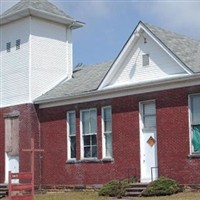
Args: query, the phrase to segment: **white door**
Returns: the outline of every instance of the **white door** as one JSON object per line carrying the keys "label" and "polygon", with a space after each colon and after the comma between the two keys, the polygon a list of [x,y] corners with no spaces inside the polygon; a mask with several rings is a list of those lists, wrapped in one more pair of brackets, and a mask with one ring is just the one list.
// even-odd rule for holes
{"label": "white door", "polygon": [[[9,156],[8,153],[5,153],[5,183],[8,183],[8,178],[9,176],[8,175],[10,170],[12,173],[18,173],[19,171],[19,156]],[[15,183],[19,183],[18,182],[17,178],[16,180],[14,180]]]}
{"label": "white door", "polygon": [[[13,173],[18,173],[19,171],[19,117],[17,116],[13,116],[11,117],[6,117],[5,120],[5,183],[8,183],[8,174],[10,170]],[[16,183],[19,180],[15,180]]]}
{"label": "white door", "polygon": [[158,178],[158,172],[157,151],[157,142],[156,121],[156,112],[155,101],[146,101],[144,102],[140,102],[140,153],[140,160],[141,178],[140,176],[141,182],[150,182]]}

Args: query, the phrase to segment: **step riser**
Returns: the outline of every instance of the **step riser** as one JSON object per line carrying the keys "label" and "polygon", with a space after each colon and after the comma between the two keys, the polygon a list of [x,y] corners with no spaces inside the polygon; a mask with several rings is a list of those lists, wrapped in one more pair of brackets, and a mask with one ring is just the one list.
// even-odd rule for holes
{"label": "step riser", "polygon": [[8,195],[8,185],[4,184],[0,184],[0,198],[2,198]]}
{"label": "step riser", "polygon": [[127,187],[125,195],[128,197],[137,197],[141,196],[142,193],[146,188],[148,184],[138,183],[132,183],[134,184],[130,184],[128,188]]}

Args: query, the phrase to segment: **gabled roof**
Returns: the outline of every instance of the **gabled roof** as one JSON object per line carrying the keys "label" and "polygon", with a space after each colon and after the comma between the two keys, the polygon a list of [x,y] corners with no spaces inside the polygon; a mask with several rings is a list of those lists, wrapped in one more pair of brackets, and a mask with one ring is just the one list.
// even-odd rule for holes
{"label": "gabled roof", "polygon": [[198,40],[192,39],[188,37],[174,33],[175,32],[168,31],[150,24],[144,23],[140,21],[127,41],[115,60],[107,75],[100,85],[100,89],[104,88],[104,87],[109,85],[119,67],[122,67],[118,64],[122,57],[126,57],[127,51],[127,49],[131,48],[137,41],[140,36],[145,32],[175,61],[189,74],[191,74],[200,73],[200,41]]}
{"label": "gabled roof", "polygon": [[99,85],[105,76],[109,69],[112,64],[112,60],[108,62],[100,63],[101,64],[89,65],[83,65],[79,67],[76,67],[73,73],[73,75],[71,79],[62,81],[62,82],[52,89],[35,100],[35,102],[40,102],[49,100],[54,99],[61,99],[82,94],[87,93],[94,91],[98,89]]}
{"label": "gabled roof", "polygon": [[196,73],[200,72],[200,40],[198,40],[192,39],[182,35],[177,34],[173,32],[168,31],[146,23],[142,24],[147,27],[160,42],[162,43],[176,56],[193,72]]}
{"label": "gabled roof", "polygon": [[[86,66],[82,66],[75,69],[72,79],[66,80],[58,85],[54,88],[35,100],[35,103],[39,104],[57,101],[67,100],[71,98],[79,98],[82,96],[91,94],[95,92],[100,94],[106,91],[104,87],[104,81],[106,87],[107,79],[115,66],[115,62],[120,59],[120,55],[124,53],[125,50],[131,39],[134,39],[138,27],[141,26],[143,30],[149,32],[154,39],[156,39],[157,43],[162,46],[169,51],[172,57],[176,57],[179,61],[190,72],[188,77],[181,77],[173,78],[170,80],[160,80],[161,83],[165,82],[167,83],[171,82],[180,81],[190,80],[194,78],[195,80],[199,77],[198,72],[200,72],[200,61],[199,57],[200,49],[200,41],[189,38],[178,34],[141,22],[140,21],[138,25],[122,49],[117,57],[114,62],[108,62],[96,65]],[[137,88],[143,86],[140,84],[136,85],[131,85],[132,89]],[[117,89],[123,91],[123,87]],[[113,91],[118,91],[114,87]],[[124,88],[129,87],[130,86],[124,86]],[[154,84],[159,84],[158,81]],[[154,83],[152,82],[150,85]]]}
{"label": "gabled roof", "polygon": [[53,4],[51,3],[47,0],[22,0],[16,4],[6,11],[0,16],[1,22],[1,24],[7,23],[26,16],[31,15],[39,17],[42,17],[53,21],[62,23],[67,24],[73,23],[74,28],[77,28],[83,26],[83,23],[75,20],[57,7]]}

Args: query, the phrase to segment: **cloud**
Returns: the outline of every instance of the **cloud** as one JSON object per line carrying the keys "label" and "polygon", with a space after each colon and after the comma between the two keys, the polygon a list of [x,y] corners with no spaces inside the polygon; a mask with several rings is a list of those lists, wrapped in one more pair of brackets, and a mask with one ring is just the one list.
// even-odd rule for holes
{"label": "cloud", "polygon": [[151,21],[155,22],[155,25],[158,25],[162,27],[179,33],[191,36],[191,37],[200,38],[200,25],[199,21],[200,17],[200,1],[162,1],[158,1],[156,2],[146,3],[142,3],[137,5],[138,9],[138,11],[141,15],[142,13],[146,16],[149,16],[150,20],[149,23],[153,23]]}

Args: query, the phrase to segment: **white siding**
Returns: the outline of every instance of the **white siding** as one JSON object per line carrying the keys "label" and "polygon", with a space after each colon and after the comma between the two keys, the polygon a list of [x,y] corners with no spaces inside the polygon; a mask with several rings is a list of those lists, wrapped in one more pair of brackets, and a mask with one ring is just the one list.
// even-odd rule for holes
{"label": "white siding", "polygon": [[[65,25],[58,24],[35,17],[28,17],[15,21],[0,27],[1,41],[0,48],[1,46],[0,59],[0,73],[1,79],[0,83],[1,107],[3,107],[20,104],[32,102],[32,100],[44,93],[60,82],[63,79],[67,77],[71,78],[72,68],[72,31],[67,29]],[[11,41],[11,53],[6,51],[6,44]],[[20,49],[16,51],[16,40],[20,39],[21,43]]]}
{"label": "white siding", "polygon": [[[8,24],[7,24],[0,27],[1,31],[1,89],[1,106],[7,106],[11,105],[24,103],[29,101],[28,96],[29,98],[29,83],[28,79],[29,71],[29,35],[30,31],[29,26],[29,18],[25,18]],[[16,40],[20,39],[21,43],[21,48],[18,50],[16,50]],[[11,52],[6,52],[6,44],[11,41]]]}
{"label": "white siding", "polygon": [[[121,85],[125,83],[130,83],[135,84],[143,82],[150,81],[167,78],[168,77],[175,75],[187,73],[158,45],[153,39],[152,39],[147,35],[143,35],[146,39],[147,43],[144,43],[144,39],[142,35],[134,46],[132,43],[132,47],[130,47],[126,53],[126,57],[122,58],[122,59],[118,64],[118,68],[119,70],[114,77],[110,85]],[[142,61],[142,55],[144,55],[145,54],[149,54],[150,56],[150,61],[149,66],[143,66]]]}
{"label": "white siding", "polygon": [[67,76],[68,59],[67,50],[68,50],[67,33],[66,27],[63,25],[52,23],[51,22],[35,18],[32,18],[31,29],[31,69],[32,67],[31,74],[31,99],[33,99],[45,92],[54,86],[65,77]]}

